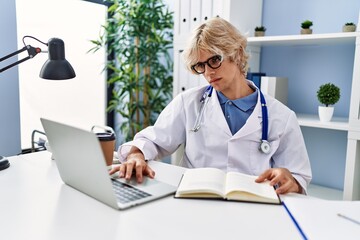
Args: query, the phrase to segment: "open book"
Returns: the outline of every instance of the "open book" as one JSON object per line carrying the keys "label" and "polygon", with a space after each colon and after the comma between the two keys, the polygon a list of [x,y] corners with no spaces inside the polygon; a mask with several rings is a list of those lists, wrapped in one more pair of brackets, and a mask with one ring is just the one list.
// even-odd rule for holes
{"label": "open book", "polygon": [[280,204],[281,202],[273,186],[270,186],[268,181],[260,183],[256,183],[255,180],[258,177],[235,172],[230,172],[226,173],[221,170],[214,168],[195,168],[195,169],[187,169],[182,178],[176,193],[175,198],[218,198],[226,200],[267,203],[276,204]]}

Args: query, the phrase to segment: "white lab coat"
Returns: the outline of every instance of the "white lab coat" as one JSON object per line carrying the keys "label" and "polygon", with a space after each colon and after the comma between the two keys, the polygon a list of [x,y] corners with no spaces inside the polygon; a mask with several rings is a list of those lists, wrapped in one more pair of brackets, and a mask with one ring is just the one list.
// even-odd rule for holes
{"label": "white lab coat", "polygon": [[265,154],[258,149],[261,141],[262,131],[262,114],[259,93],[257,103],[254,110],[242,128],[233,136],[230,131],[217,97],[215,90],[206,107],[199,132],[190,131],[193,127],[200,108],[200,98],[207,87],[197,87],[184,92],[175,97],[172,101],[162,112],[154,125],[139,132],[132,141],[124,144],[119,148],[120,161],[124,161],[131,146],[137,146],[143,153],[147,160],[155,160],[171,154],[183,143],[185,147],[182,166],[193,168],[202,167],[213,167],[228,171],[235,171],[253,175],[259,175],[270,167],[271,158],[275,167],[287,168],[297,180],[305,191],[312,177],[309,160],[301,131],[295,113],[274,98],[265,95],[268,111],[269,125],[268,140],[271,146],[271,154]]}

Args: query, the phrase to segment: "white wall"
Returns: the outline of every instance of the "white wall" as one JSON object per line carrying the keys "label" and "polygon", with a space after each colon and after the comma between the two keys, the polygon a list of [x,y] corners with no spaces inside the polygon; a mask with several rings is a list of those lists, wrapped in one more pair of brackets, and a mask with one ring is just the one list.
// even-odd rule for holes
{"label": "white wall", "polygon": [[[18,69],[16,66],[1,73],[0,74],[0,155],[14,155],[21,152],[20,143],[20,130],[19,95],[18,84],[19,86],[18,75]],[[0,0],[0,23],[1,35],[0,54],[0,58],[13,52],[18,50],[16,28],[16,17],[15,0]],[[14,62],[17,61],[17,56],[0,63],[0,69]]]}
{"label": "white wall", "polygon": [[[23,149],[31,146],[31,134],[34,129],[42,131],[40,117],[45,117],[89,129],[94,125],[106,125],[106,84],[105,75],[102,71],[106,58],[104,50],[93,53],[86,53],[93,46],[89,41],[98,39],[100,27],[105,21],[107,14],[105,6],[78,0],[16,0],[17,13],[18,45],[22,46],[22,36],[30,35],[46,42],[53,37],[61,38],[65,43],[65,52],[66,58],[72,65],[77,75],[74,79],[62,81],[45,80],[38,77],[41,68],[47,57],[47,53],[38,54],[35,58],[19,65],[20,91],[21,133],[21,144]],[[27,40],[26,44],[46,50],[46,46],[32,40]]]}

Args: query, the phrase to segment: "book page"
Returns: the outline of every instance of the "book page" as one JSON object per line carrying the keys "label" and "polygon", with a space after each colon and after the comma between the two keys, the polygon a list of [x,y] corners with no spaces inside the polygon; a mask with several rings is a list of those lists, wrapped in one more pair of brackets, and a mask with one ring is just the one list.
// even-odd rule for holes
{"label": "book page", "polygon": [[280,202],[276,193],[273,187],[269,185],[269,180],[261,183],[256,183],[255,180],[258,177],[245,174],[234,172],[228,172],[226,180],[226,188],[225,192],[229,199],[238,200],[250,201],[271,202],[279,203]]}
{"label": "book page", "polygon": [[223,196],[224,189],[225,177],[226,177],[224,172],[218,169],[212,168],[198,168],[196,169],[189,169],[185,172],[183,176],[180,184],[177,191],[176,196],[187,195],[192,195],[188,197],[211,197],[212,195]]}

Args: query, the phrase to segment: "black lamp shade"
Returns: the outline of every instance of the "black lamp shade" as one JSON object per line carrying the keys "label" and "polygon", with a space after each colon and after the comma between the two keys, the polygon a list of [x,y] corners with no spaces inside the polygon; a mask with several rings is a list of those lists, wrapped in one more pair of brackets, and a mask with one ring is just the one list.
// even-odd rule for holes
{"label": "black lamp shade", "polygon": [[76,75],[73,68],[70,64],[65,58],[64,42],[60,39],[56,38],[51,38],[48,42],[48,59],[43,66],[40,73],[40,77],[45,79],[54,80],[64,80],[74,78]]}

